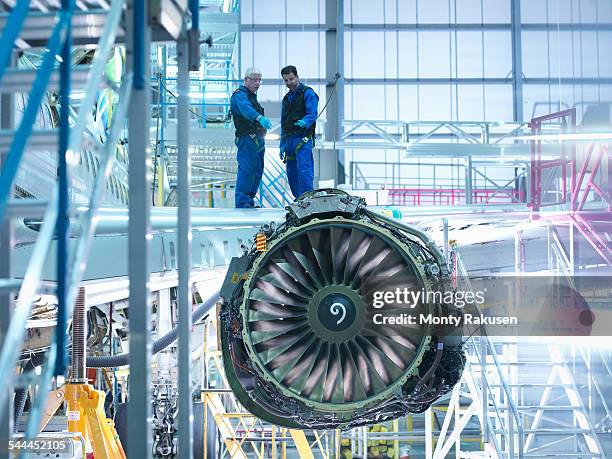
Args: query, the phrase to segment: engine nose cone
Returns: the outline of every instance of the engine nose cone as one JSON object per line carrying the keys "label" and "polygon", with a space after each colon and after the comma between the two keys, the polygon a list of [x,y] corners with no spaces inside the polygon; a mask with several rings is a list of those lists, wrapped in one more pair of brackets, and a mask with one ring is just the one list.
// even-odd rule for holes
{"label": "engine nose cone", "polygon": [[331,293],[323,298],[319,304],[317,312],[319,320],[324,327],[333,332],[337,332],[346,330],[354,323],[356,316],[356,307],[349,297],[341,293]]}
{"label": "engine nose cone", "polygon": [[359,293],[346,285],[328,285],[319,290],[313,297],[308,308],[308,317],[310,326],[319,339],[329,343],[337,343],[348,342],[360,334],[366,316],[365,306]]}

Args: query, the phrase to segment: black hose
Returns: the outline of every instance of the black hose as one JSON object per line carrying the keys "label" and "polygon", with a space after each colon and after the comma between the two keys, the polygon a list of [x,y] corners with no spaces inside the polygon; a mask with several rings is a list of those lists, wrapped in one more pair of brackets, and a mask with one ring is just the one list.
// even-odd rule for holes
{"label": "black hose", "polygon": [[442,342],[438,342],[436,348],[436,352],[434,361],[431,365],[428,370],[419,380],[414,390],[415,392],[431,377],[432,377],[438,366],[442,358],[444,348],[444,344]]}
{"label": "black hose", "polygon": [[[111,356],[87,356],[86,361],[86,367],[93,368],[107,368],[127,366],[129,361],[129,353],[123,353]],[[218,301],[220,292],[217,291],[195,309],[192,314],[192,319],[194,323],[207,314],[216,303]],[[175,327],[164,335],[156,340],[153,344],[153,356],[164,349],[177,339],[178,335],[178,328]]]}
{"label": "black hose", "polygon": [[[16,433],[19,419],[23,413],[28,396],[28,393],[30,385],[28,384],[27,386],[20,388],[15,391],[14,410],[14,430]],[[22,373],[27,373],[33,370],[44,362],[44,353],[36,353],[25,365]]]}
{"label": "black hose", "polygon": [[[86,361],[86,367],[96,368],[119,367],[128,365],[129,357],[129,352],[112,356],[87,356]],[[29,386],[15,390],[14,426],[16,430],[19,419],[23,413],[28,396]],[[201,304],[193,311],[192,316],[193,323],[204,317],[216,303],[219,298],[220,291],[217,291]],[[153,343],[153,356],[164,349],[177,339],[179,329],[175,327]],[[46,352],[40,352],[33,355],[24,367],[23,371],[28,372],[33,370],[44,363],[46,356]]]}
{"label": "black hose", "polygon": [[14,413],[14,431],[17,432],[18,423],[19,419],[23,413],[27,399],[28,395],[29,386],[25,387],[15,390]]}

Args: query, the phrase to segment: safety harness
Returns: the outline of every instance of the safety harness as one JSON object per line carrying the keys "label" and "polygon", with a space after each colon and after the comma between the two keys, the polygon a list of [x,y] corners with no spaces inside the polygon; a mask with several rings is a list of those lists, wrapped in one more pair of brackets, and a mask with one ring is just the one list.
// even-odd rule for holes
{"label": "safety harness", "polygon": [[296,160],[297,155],[300,149],[311,139],[313,139],[313,148],[314,146],[314,137],[310,134],[308,134],[301,139],[296,146],[294,151],[294,155],[289,155],[285,154],[283,161],[283,163],[287,163],[285,162],[290,161]]}

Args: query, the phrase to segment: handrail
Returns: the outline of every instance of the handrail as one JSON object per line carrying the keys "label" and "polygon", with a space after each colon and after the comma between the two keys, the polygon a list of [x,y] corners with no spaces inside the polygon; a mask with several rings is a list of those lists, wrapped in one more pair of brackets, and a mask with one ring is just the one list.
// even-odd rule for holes
{"label": "handrail", "polygon": [[[490,348],[490,354],[492,357],[494,365],[509,407],[517,427],[519,439],[518,446],[519,444],[518,458],[521,459],[524,457],[523,445],[524,429],[523,421],[516,404],[511,390],[507,382],[498,357],[497,352],[493,344],[487,335],[484,328],[482,328],[480,339],[484,345],[484,355],[478,352],[477,347],[476,337],[469,337],[474,346],[474,353],[480,363],[481,368],[481,372],[484,376],[485,381],[484,384],[488,386],[486,379],[487,356]],[[467,271],[459,253],[455,252],[457,270],[466,283],[470,291],[471,285]],[[503,425],[503,420],[495,404],[494,406],[496,413],[501,425]],[[504,435],[507,439],[509,444],[513,439],[504,431]],[[482,400],[482,404],[487,404],[489,400]]]}
{"label": "handrail", "polygon": [[[496,435],[491,435],[493,445],[497,454],[497,459],[502,459],[502,450],[498,439]],[[485,422],[486,424],[486,428],[488,432],[493,432],[494,427],[489,416],[483,414],[483,420],[482,418],[483,426],[483,436],[484,434]],[[465,370],[470,372],[472,372],[471,365],[467,360]],[[487,406],[488,401],[483,399],[481,402],[483,407]],[[498,411],[497,406],[493,405],[498,415],[498,419],[501,419],[501,415],[499,415]],[[489,385],[488,384],[485,377],[485,384]],[[486,442],[487,438],[483,438],[484,442]],[[487,412],[488,415],[488,409]]]}
{"label": "handrail", "polygon": [[[268,172],[264,170],[263,177],[269,179],[269,183],[262,181],[261,186],[262,190],[268,191],[272,189],[271,186],[282,195],[282,193],[276,185],[274,181],[270,179]],[[281,200],[277,197],[275,193],[269,192],[266,196],[270,196],[274,198],[279,207],[285,207]],[[269,197],[268,198],[268,202],[274,206],[274,204]],[[263,192],[261,197],[262,203],[263,205],[263,197],[264,199]]]}
{"label": "handrail", "polygon": [[[285,173],[284,169],[276,160],[276,158],[270,158],[266,163],[267,167],[265,167],[263,177],[267,179],[267,181],[261,181],[261,191],[265,190],[269,192],[268,194],[273,197],[276,202],[276,205],[269,197],[267,202],[273,206],[284,207],[287,202],[291,202],[291,199],[287,199],[287,190],[278,183]],[[276,177],[271,177],[272,172],[278,176]],[[263,195],[260,200],[263,206]]]}
{"label": "handrail", "polygon": [[[590,379],[601,400],[602,406],[606,414],[606,418],[612,420],[612,413],[608,404],[606,397],[601,388],[597,380],[594,376],[592,371],[589,371]],[[593,349],[592,352],[598,354],[601,360],[602,365],[606,370],[608,378],[612,380],[612,372],[605,359],[600,349]],[[584,348],[580,347],[578,352],[582,358],[585,364],[592,367],[593,363],[591,356],[591,352],[589,352],[589,356],[586,355]]]}

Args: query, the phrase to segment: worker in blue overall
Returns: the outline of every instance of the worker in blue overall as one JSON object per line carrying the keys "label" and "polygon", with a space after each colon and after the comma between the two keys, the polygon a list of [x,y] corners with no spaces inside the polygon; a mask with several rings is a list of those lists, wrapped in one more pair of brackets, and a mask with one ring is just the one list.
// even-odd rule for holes
{"label": "worker in blue overall", "polygon": [[300,82],[296,67],[289,64],[281,70],[281,75],[286,86],[289,90],[282,102],[280,152],[280,159],[286,163],[287,175],[292,194],[296,198],[306,192],[313,190],[314,168],[313,153],[314,141],[319,98],[313,89]]}
{"label": "worker in blue overall", "polygon": [[231,109],[235,130],[235,142],[238,148],[237,154],[238,168],[235,191],[235,208],[251,208],[255,207],[254,199],[260,184],[264,169],[265,137],[266,131],[272,127],[270,120],[264,116],[264,110],[257,100],[257,92],[261,84],[261,71],[255,68],[248,68],[245,73],[244,82],[231,96]]}

